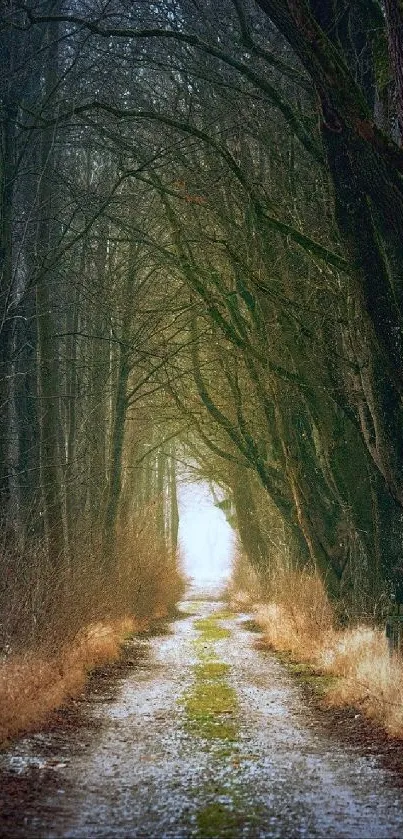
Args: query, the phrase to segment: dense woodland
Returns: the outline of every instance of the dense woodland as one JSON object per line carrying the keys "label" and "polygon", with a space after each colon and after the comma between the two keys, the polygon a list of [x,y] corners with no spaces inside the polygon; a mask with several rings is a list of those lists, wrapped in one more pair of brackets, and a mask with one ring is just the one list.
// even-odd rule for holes
{"label": "dense woodland", "polygon": [[177,476],[185,467],[220,488],[219,502],[239,533],[243,549],[259,574],[267,580],[282,566],[318,569],[342,619],[381,614],[392,591],[403,596],[403,307],[403,5],[399,0],[38,0],[3,0],[1,16],[1,129],[0,444],[2,644],[38,642],[59,604],[83,599],[85,618],[139,603],[139,587],[175,577],[178,526]]}

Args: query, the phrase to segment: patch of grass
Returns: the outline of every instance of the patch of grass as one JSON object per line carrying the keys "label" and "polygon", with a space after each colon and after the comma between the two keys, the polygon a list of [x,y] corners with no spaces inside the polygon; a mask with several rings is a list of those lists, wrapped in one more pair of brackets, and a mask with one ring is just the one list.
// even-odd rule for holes
{"label": "patch of grass", "polygon": [[[267,651],[271,654],[274,651],[277,659],[282,663],[286,665],[290,665],[299,663],[292,657],[290,652],[282,650],[277,650],[273,647],[267,647]],[[264,646],[261,650],[264,651]]]}
{"label": "patch of grass", "polygon": [[188,723],[188,727],[191,732],[201,737],[206,741],[216,741],[235,742],[237,738],[237,730],[236,726],[232,720],[226,720],[209,714],[203,715],[195,715],[189,718]]}
{"label": "patch of grass", "polygon": [[188,616],[193,616],[197,615],[202,607],[202,603],[198,601],[185,600],[185,609],[182,613]]}
{"label": "patch of grass", "polygon": [[195,674],[197,678],[202,680],[213,679],[219,679],[226,675],[229,671],[229,665],[225,664],[224,662],[211,660],[207,660],[195,666]]}
{"label": "patch of grass", "polygon": [[231,738],[228,743],[221,744],[217,739],[211,751],[212,757],[216,760],[224,760],[230,757],[235,765],[239,765],[240,760],[239,755],[239,746]]}
{"label": "patch of grass", "polygon": [[222,609],[224,610],[217,611],[213,613],[211,617],[215,620],[229,620],[233,618],[234,618],[234,611],[230,609]]}
{"label": "patch of grass", "polygon": [[[214,778],[214,767],[224,760],[231,771],[230,777],[236,777],[232,774],[240,764],[237,723],[238,702],[236,693],[226,679],[231,666],[215,657],[214,641],[230,637],[230,631],[218,623],[232,616],[232,612],[222,611],[194,621],[194,626],[199,632],[198,638],[193,642],[199,661],[194,667],[195,682],[184,698],[188,730],[203,739],[202,748],[207,749],[211,758]],[[219,788],[214,780],[214,784],[206,783],[204,800],[208,802],[196,814],[198,839],[218,839],[222,837],[231,838],[240,835],[244,825],[256,824],[256,814],[249,812],[249,802],[240,801],[236,783],[225,788]]]}
{"label": "patch of grass", "polygon": [[198,630],[201,634],[200,638],[202,641],[207,642],[222,640],[229,637],[231,633],[228,629],[218,625],[217,621],[213,616],[208,618],[202,618],[194,621],[194,628]]}
{"label": "patch of grass", "polygon": [[[237,739],[237,727],[233,716],[236,711],[236,695],[228,685],[215,681],[196,683],[194,688],[185,698],[185,707],[187,718],[187,726],[192,733],[206,740],[217,740],[233,742]],[[219,684],[221,689],[216,691]]]}
{"label": "patch of grass", "polygon": [[[231,632],[220,625],[218,621],[232,618],[232,612],[222,611],[194,621],[194,626],[199,632],[199,637],[192,642],[199,660],[194,667],[195,682],[184,698],[188,730],[203,739],[202,749],[208,750],[212,765],[211,777],[215,782],[206,782],[204,790],[204,801],[209,802],[196,813],[197,835],[200,839],[219,839],[224,836],[230,839],[241,834],[245,826],[256,826],[260,821],[256,812],[250,812],[250,802],[244,800],[240,791],[236,771],[243,759],[254,759],[253,754],[244,758],[239,751],[237,720],[238,701],[236,693],[226,679],[231,667],[215,656],[214,642],[229,637]],[[226,762],[231,782],[225,788],[217,786],[214,769],[218,770],[222,761]]]}
{"label": "patch of grass", "polygon": [[318,695],[325,697],[338,681],[338,677],[331,676],[326,674],[320,674],[313,672],[312,674],[308,674],[303,678],[304,683],[312,689]]}
{"label": "patch of grass", "polygon": [[198,657],[202,661],[210,661],[217,660],[214,653],[214,649],[207,643],[203,637],[199,636],[191,642]]}
{"label": "patch of grass", "polygon": [[198,836],[202,839],[215,839],[215,837],[233,837],[239,834],[239,830],[242,826],[244,822],[244,818],[242,814],[233,810],[228,806],[217,801],[209,804],[197,813],[197,820]]}
{"label": "patch of grass", "polygon": [[324,673],[319,672],[314,669],[302,664],[294,663],[288,663],[287,667],[290,672],[297,677],[298,681],[310,688],[317,694],[324,696],[337,680],[337,677]]}
{"label": "patch of grass", "polygon": [[189,727],[192,731],[205,739],[236,740],[236,726],[232,716],[237,710],[237,700],[235,692],[226,682],[218,679],[199,679],[194,685],[192,690],[185,698],[185,705]]}
{"label": "patch of grass", "polygon": [[236,710],[237,704],[236,692],[224,681],[216,681],[204,680],[202,681],[197,681],[187,699],[186,706],[189,714],[206,714],[232,714]]}
{"label": "patch of grass", "polygon": [[241,625],[242,629],[243,629],[250,632],[258,633],[262,633],[262,628],[257,622],[252,619],[248,619],[243,621],[242,621]]}
{"label": "patch of grass", "polygon": [[282,662],[287,668],[292,673],[297,676],[303,677],[311,672],[311,668],[305,663],[296,661],[289,657],[285,658],[283,655],[281,658]]}
{"label": "patch of grass", "polygon": [[337,677],[331,674],[320,671],[308,663],[295,660],[291,654],[285,651],[274,651],[275,656],[300,683],[310,688],[319,696],[325,696],[337,681]]}
{"label": "patch of grass", "polygon": [[226,787],[218,786],[215,782],[214,785],[206,784],[205,791],[208,803],[198,811],[196,816],[197,824],[197,835],[199,839],[220,839],[224,837],[234,838],[242,835],[245,827],[249,828],[248,835],[252,835],[250,829],[256,828],[262,824],[264,816],[260,806],[255,807],[251,810],[250,801],[244,797],[241,788],[235,787],[231,790]]}
{"label": "patch of grass", "polygon": [[231,718],[237,709],[237,700],[236,693],[224,679],[230,669],[228,665],[215,658],[213,643],[230,635],[229,631],[218,625],[218,620],[214,614],[206,618],[202,618],[194,621],[195,628],[199,630],[199,637],[193,642],[200,662],[194,666],[196,680],[191,690],[185,695],[184,700],[188,725],[192,732],[207,740],[216,740],[235,741],[237,734],[235,722]]}

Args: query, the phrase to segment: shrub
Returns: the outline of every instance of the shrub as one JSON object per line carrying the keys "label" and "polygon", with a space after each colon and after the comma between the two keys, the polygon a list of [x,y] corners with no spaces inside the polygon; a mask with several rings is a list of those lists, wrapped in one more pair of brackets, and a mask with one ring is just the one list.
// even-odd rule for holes
{"label": "shrub", "polygon": [[144,510],[127,530],[118,532],[116,555],[113,562],[104,562],[99,545],[83,546],[71,562],[56,569],[49,567],[44,550],[38,544],[30,553],[9,550],[3,557],[5,572],[0,582],[0,740],[41,723],[50,711],[83,686],[88,670],[99,664],[117,658],[123,634],[138,628],[150,619],[168,616],[183,593],[184,585],[176,559],[157,541],[153,517]]}
{"label": "shrub", "polygon": [[271,578],[266,601],[257,605],[255,619],[264,632],[262,644],[276,650],[289,652],[295,659],[312,665],[315,670],[338,677],[329,684],[324,701],[337,706],[349,705],[355,707],[395,736],[403,737],[403,660],[396,655],[390,656],[384,630],[366,625],[358,625],[341,630],[336,628],[332,609],[321,580],[315,572],[280,571]]}

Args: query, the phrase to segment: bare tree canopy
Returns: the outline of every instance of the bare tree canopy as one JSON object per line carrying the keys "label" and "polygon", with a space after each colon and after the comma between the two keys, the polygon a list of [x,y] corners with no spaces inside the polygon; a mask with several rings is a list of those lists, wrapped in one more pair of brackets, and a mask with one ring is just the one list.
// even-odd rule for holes
{"label": "bare tree canopy", "polygon": [[[285,546],[293,566],[318,568],[333,601],[357,614],[373,608],[383,594],[402,589],[401,568],[403,485],[403,151],[402,10],[397,0],[362,2],[302,0],[164,0],[158,3],[88,0],[5,0],[1,12],[0,311],[0,487],[5,563],[14,562],[21,579],[73,579],[89,558],[111,580],[121,566],[121,547],[146,508],[151,509],[155,540],[172,560],[178,544],[177,461],[195,463],[201,476],[221,487],[245,550],[261,575],[274,566],[274,544]],[[34,569],[33,555],[41,552],[41,570]]]}

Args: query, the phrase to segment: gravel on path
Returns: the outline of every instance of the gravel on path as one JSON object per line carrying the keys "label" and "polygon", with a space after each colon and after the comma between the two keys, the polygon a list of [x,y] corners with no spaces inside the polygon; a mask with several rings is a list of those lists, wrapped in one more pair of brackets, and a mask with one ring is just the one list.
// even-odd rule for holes
{"label": "gravel on path", "polygon": [[[46,837],[54,839],[110,839],[210,837],[272,837],[276,839],[299,837],[335,839],[396,839],[403,836],[403,790],[373,755],[362,754],[359,748],[325,734],[301,689],[275,657],[255,649],[254,634],[243,627],[246,616],[223,617],[218,623],[230,631],[228,637],[202,644],[196,622],[222,610],[222,603],[182,603],[182,609],[195,612],[172,623],[172,633],[142,641],[146,653],[121,681],[117,695],[110,701],[91,702],[88,711],[90,727],[66,733],[63,739],[55,732],[27,737],[0,756],[0,777],[19,779],[21,817],[17,820],[12,807],[0,814],[0,837]],[[226,680],[237,696],[237,708],[233,715],[237,735],[231,741],[207,739],[188,725],[186,700],[193,688],[198,663],[210,655],[229,666]],[[43,772],[53,780],[36,793],[29,789],[30,780]],[[24,812],[23,784],[29,803]]]}

